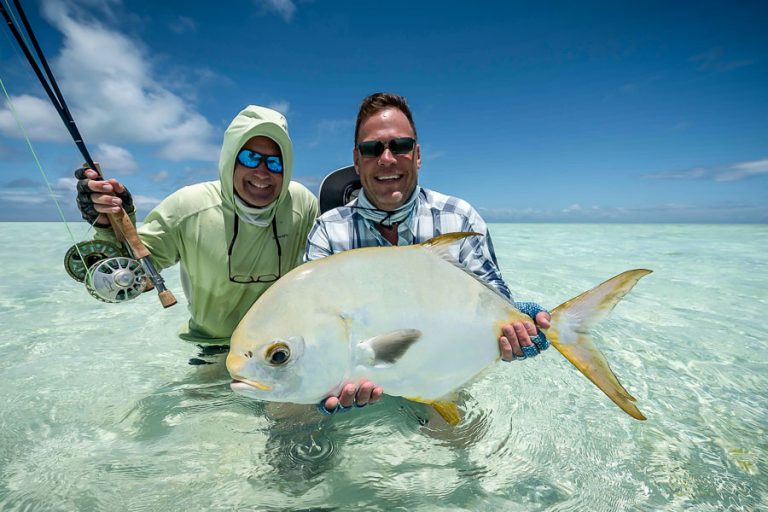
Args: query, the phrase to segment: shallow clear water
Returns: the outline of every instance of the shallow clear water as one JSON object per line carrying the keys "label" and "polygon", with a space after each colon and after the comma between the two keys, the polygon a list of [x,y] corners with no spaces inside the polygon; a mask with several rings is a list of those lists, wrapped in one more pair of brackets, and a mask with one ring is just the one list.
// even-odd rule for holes
{"label": "shallow clear water", "polygon": [[[0,224],[0,509],[5,510],[502,510],[755,510],[768,508],[768,330],[764,322],[768,297],[768,226],[636,225],[491,225],[495,246],[505,277],[516,297],[552,307],[628,268],[654,269],[596,330],[595,339],[649,420],[641,423],[626,416],[552,348],[536,360],[500,365],[465,392],[467,420],[454,430],[421,425],[422,409],[395,398],[353,413],[325,418],[312,411],[270,407],[231,394],[222,356],[209,358],[217,364],[190,367],[187,362],[198,350],[174,336],[187,314],[183,303],[164,311],[152,293],[125,304],[100,304],[64,272],[61,259],[71,243],[63,224]],[[183,298],[176,269],[163,274],[178,298]],[[78,236],[86,234],[83,225],[73,226]]]}

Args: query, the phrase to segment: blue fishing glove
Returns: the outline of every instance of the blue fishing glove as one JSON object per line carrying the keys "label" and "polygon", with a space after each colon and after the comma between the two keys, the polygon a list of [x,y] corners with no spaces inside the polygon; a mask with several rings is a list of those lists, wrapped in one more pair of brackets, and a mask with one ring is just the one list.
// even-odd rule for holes
{"label": "blue fishing glove", "polygon": [[[523,351],[525,358],[529,357],[533,357],[539,354],[540,352],[549,348],[550,343],[543,332],[537,328],[537,336],[530,338],[534,345],[530,347],[521,347]],[[550,312],[534,302],[515,302],[514,304],[517,309],[523,313],[529,316],[533,319],[535,325],[535,316],[540,312],[545,312],[549,313]]]}

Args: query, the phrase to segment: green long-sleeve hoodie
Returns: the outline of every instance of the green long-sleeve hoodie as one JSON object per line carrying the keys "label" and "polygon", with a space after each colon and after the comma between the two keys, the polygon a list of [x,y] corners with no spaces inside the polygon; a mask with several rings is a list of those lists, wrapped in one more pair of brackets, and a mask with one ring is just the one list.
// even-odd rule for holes
{"label": "green long-sleeve hoodie", "polygon": [[[233,176],[237,152],[250,138],[261,135],[271,138],[279,145],[283,158],[284,172],[282,189],[273,210],[281,251],[280,266],[282,275],[300,264],[308,234],[318,212],[317,200],[303,185],[291,181],[293,161],[292,145],[288,133],[286,119],[278,112],[258,106],[249,106],[238,114],[225,132],[219,163],[219,180],[184,187],[168,197],[149,213],[138,231],[141,239],[150,252],[152,260],[159,270],[180,263],[182,282],[191,317],[179,334],[182,339],[202,343],[229,344],[229,338],[241,318],[255,301],[272,283],[235,283],[230,280],[229,266],[231,262],[232,275],[255,277],[278,273],[278,252],[271,225],[262,227],[239,220],[237,237],[228,263],[228,248],[233,239],[236,210]],[[114,239],[114,234],[108,229],[98,231],[101,237]]]}

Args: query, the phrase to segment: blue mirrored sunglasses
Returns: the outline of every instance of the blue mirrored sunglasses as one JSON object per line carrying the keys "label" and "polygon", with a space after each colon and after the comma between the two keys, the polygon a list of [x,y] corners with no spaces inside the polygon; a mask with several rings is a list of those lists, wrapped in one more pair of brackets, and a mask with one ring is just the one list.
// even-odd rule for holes
{"label": "blue mirrored sunglasses", "polygon": [[257,168],[264,161],[268,170],[274,173],[283,173],[283,165],[281,156],[273,155],[264,155],[258,152],[248,149],[241,149],[237,156],[237,159],[240,164],[248,168],[253,169]]}

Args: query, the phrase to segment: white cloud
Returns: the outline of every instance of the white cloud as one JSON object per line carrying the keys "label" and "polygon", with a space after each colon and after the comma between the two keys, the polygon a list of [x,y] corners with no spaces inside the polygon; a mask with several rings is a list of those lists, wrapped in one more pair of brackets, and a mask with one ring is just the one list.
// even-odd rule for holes
{"label": "white cloud", "polygon": [[444,151],[436,150],[431,150],[427,151],[424,147],[422,147],[421,156],[423,162],[431,162],[440,158],[442,158],[447,155]]}
{"label": "white cloud", "polygon": [[268,105],[268,107],[279,112],[285,116],[287,116],[290,106],[289,102],[284,100],[273,102]]}
{"label": "white cloud", "polygon": [[60,177],[52,186],[53,189],[60,192],[76,194],[76,185],[78,180],[73,177]]}
{"label": "white cloud", "polygon": [[676,180],[692,180],[707,179],[719,182],[728,182],[737,181],[748,178],[761,175],[768,174],[768,159],[759,160],[728,164],[724,166],[712,167],[708,168],[702,167],[698,167],[687,170],[679,171],[665,171],[644,175],[645,178],[653,179]]}
{"label": "white cloud", "polygon": [[[20,191],[15,190],[7,191],[0,191],[0,200],[26,204],[42,204],[50,201],[51,197],[51,193],[47,190],[43,191],[39,186],[37,189]],[[76,189],[77,180],[73,177],[60,177],[57,181],[51,184],[53,195],[59,201],[69,199],[74,200],[75,195],[77,194]],[[137,194],[132,194],[134,204],[143,211],[148,211],[155,207],[163,199],[155,197]]]}
{"label": "white cloud", "polygon": [[275,12],[283,18],[286,22],[290,22],[296,9],[294,2],[291,0],[255,0],[255,4],[269,11]]}
{"label": "white cloud", "polygon": [[[192,107],[153,78],[149,59],[139,43],[94,21],[76,18],[69,5],[56,0],[44,3],[44,13],[49,22],[63,33],[61,53],[52,60],[55,74],[69,106],[87,143],[142,143],[159,145],[159,156],[171,160],[193,160],[218,161],[219,144],[214,143],[216,131],[208,121]],[[64,127],[49,105],[46,110],[44,100],[18,97],[23,103],[19,108],[24,111],[25,125],[37,133],[46,131],[40,126],[51,127],[57,122]],[[9,111],[0,109],[0,129],[7,133]],[[38,126],[35,120],[46,123]]]}
{"label": "white cloud", "polygon": [[336,139],[341,136],[346,137],[351,147],[354,134],[353,132],[355,124],[355,119],[324,119],[319,121],[316,126],[316,136],[307,145],[312,148],[319,146],[321,143],[330,139]]}
{"label": "white cloud", "polygon": [[157,197],[141,195],[133,195],[133,199],[135,207],[143,211],[148,211],[152,209],[159,204],[162,199]]}
{"label": "white cloud", "polygon": [[768,159],[763,160],[753,161],[731,165],[729,169],[715,176],[715,181],[737,181],[749,177],[768,173]]}
{"label": "white cloud", "polygon": [[60,204],[68,199],[73,200],[76,194],[76,186],[77,180],[73,177],[61,177],[50,184],[50,191],[44,183],[31,181],[17,184],[19,185],[0,189],[0,202],[5,202],[26,205],[40,205],[49,203],[53,200],[59,201]]}
{"label": "white cloud", "polygon": [[727,72],[736,69],[752,65],[754,61],[750,59],[739,59],[727,58],[722,47],[714,47],[707,51],[698,55],[689,58],[689,62],[695,62],[699,71]]}
{"label": "white cloud", "polygon": [[156,183],[160,183],[165,181],[169,178],[169,174],[166,170],[162,170],[156,173],[155,173],[150,176],[150,180]]}
{"label": "white cloud", "polygon": [[707,170],[701,167],[694,168],[685,170],[663,171],[655,173],[644,175],[645,178],[654,179],[678,179],[682,180],[699,179],[705,177]]}
{"label": "white cloud", "polygon": [[[34,141],[64,141],[70,138],[68,133],[60,117],[50,102],[31,95],[21,95],[10,97],[13,107],[29,137]],[[10,108],[7,104],[0,112],[0,132],[9,137],[22,138],[23,134]]]}
{"label": "white cloud", "polygon": [[28,205],[38,205],[43,204],[49,201],[50,197],[48,194],[27,192],[14,190],[0,190],[0,201],[5,202]]}
{"label": "white cloud", "polygon": [[192,18],[185,16],[180,16],[174,20],[170,21],[169,27],[174,33],[181,34],[187,32],[195,32],[197,29],[197,25],[196,21]]}
{"label": "white cloud", "polygon": [[571,205],[567,207],[562,210],[563,213],[579,212],[583,209],[582,208],[580,204],[576,203]]}
{"label": "white cloud", "polygon": [[138,167],[131,153],[127,150],[118,146],[103,143],[97,145],[96,154],[96,159],[101,162],[105,162],[108,167],[109,174],[129,175],[133,174],[137,171]]}
{"label": "white cloud", "polygon": [[615,207],[595,206],[568,211],[568,207],[559,211],[555,208],[545,209],[523,208],[519,209],[505,208],[478,208],[479,213],[489,222],[604,222],[608,223],[663,222],[765,222],[768,218],[768,208],[765,204],[728,202],[717,204],[708,202],[704,204],[668,203],[643,204]]}

